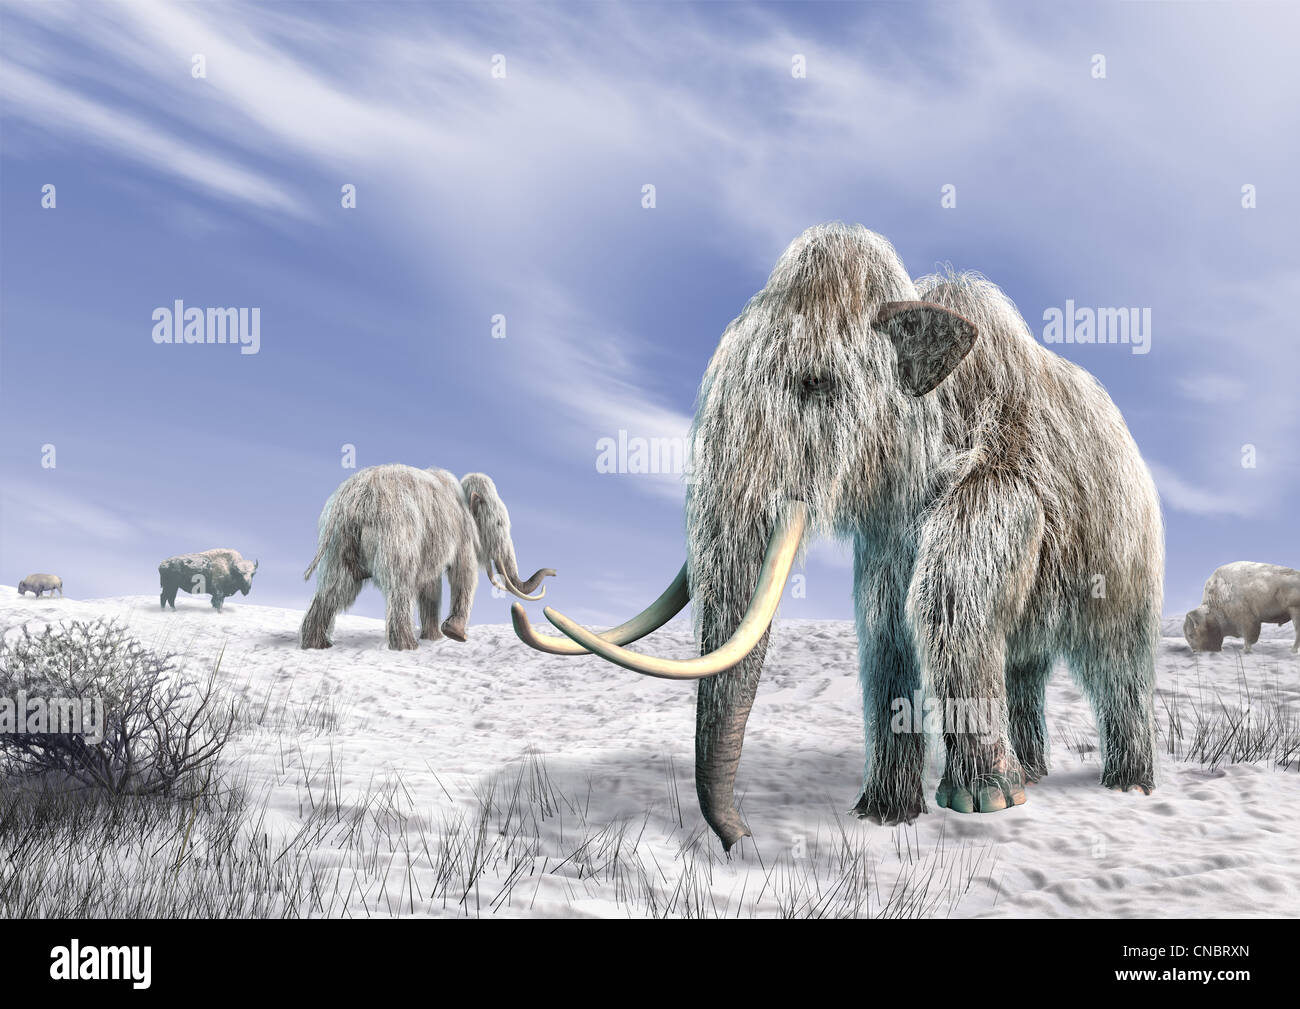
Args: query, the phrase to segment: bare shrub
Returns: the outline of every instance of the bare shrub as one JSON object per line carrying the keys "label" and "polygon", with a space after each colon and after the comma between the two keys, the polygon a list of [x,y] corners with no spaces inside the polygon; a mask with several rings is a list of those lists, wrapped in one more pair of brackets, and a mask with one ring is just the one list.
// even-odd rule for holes
{"label": "bare shrub", "polygon": [[[4,770],[26,776],[52,777],[117,795],[158,795],[189,799],[202,792],[214,772],[216,761],[232,732],[236,709],[219,697],[216,687],[220,656],[207,678],[198,681],[177,674],[174,654],[157,654],[126,634],[114,621],[71,621],[33,635],[26,627],[13,642],[0,642],[0,698],[42,698],[47,705],[77,701],[82,711],[102,712],[102,740],[73,732],[0,732],[0,761]],[[23,729],[23,712],[17,712],[18,729]]]}

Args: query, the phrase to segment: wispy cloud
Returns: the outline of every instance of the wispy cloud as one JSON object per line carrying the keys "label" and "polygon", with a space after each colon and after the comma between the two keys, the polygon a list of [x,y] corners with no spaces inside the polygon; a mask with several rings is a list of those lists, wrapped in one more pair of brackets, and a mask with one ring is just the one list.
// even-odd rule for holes
{"label": "wispy cloud", "polygon": [[[649,390],[655,386],[655,351],[633,334],[612,332],[609,324],[576,307],[560,289],[533,287],[521,295],[531,307],[533,331],[522,350],[521,366],[533,388],[541,389],[552,404],[557,421],[551,436],[564,445],[563,451],[594,468],[601,439],[618,440],[622,431],[628,439],[656,440],[685,448],[692,417],[661,402]],[[637,490],[680,502],[684,496],[684,472],[665,471],[639,474],[627,483]]]}
{"label": "wispy cloud", "polygon": [[248,203],[267,210],[305,216],[306,208],[286,191],[263,176],[213,152],[174,137],[145,122],[38,76],[6,60],[0,67],[0,86],[7,92],[9,114],[21,116],[42,129],[54,127],[140,163],[161,174],[177,177],[222,198]]}
{"label": "wispy cloud", "polygon": [[99,542],[120,543],[135,539],[139,535],[129,517],[87,502],[85,498],[28,482],[7,481],[0,495],[5,515],[21,513],[28,524],[40,528],[45,535],[55,538],[88,538]]}
{"label": "wispy cloud", "polygon": [[1259,511],[1257,500],[1231,493],[1195,486],[1168,468],[1158,463],[1148,463],[1154,478],[1163,503],[1168,507],[1199,516],[1220,517],[1224,516],[1247,518],[1254,516]]}
{"label": "wispy cloud", "polygon": [[1228,375],[1211,373],[1201,373],[1178,378],[1177,383],[1183,395],[1196,402],[1214,405],[1238,404],[1249,393],[1250,385],[1246,380]]}

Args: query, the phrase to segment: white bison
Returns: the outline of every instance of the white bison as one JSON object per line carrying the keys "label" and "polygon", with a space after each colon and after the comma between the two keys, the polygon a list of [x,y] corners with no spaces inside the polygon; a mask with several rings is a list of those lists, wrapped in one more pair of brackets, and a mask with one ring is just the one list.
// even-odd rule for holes
{"label": "white bison", "polygon": [[1261,625],[1267,623],[1284,624],[1292,620],[1296,631],[1296,640],[1291,651],[1300,653],[1300,571],[1271,564],[1244,561],[1226,564],[1215,570],[1205,584],[1202,605],[1186,614],[1183,633],[1193,651],[1221,651],[1224,637],[1242,637],[1245,642],[1245,652],[1250,653],[1260,634]]}
{"label": "white bison", "polygon": [[163,561],[159,566],[161,588],[160,605],[164,609],[170,604],[174,611],[176,594],[180,589],[193,594],[210,594],[212,606],[220,612],[225,598],[239,592],[246,596],[251,589],[252,578],[259,563],[243,559],[239,552],[231,549],[213,549],[196,553],[174,556]]}
{"label": "white bison", "polygon": [[32,591],[39,599],[44,592],[49,592],[52,596],[56,589],[61,597],[63,594],[62,581],[59,576],[46,573],[35,573],[27,575],[19,584],[18,591],[21,596],[27,591]]}

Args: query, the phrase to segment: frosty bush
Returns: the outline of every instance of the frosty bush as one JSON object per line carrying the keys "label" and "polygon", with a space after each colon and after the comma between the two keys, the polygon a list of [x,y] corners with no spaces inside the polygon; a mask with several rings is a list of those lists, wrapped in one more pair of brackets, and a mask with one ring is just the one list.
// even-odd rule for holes
{"label": "frosty bush", "polygon": [[39,698],[50,708],[79,702],[80,709],[102,711],[102,738],[97,742],[81,732],[25,731],[24,712],[18,712],[17,731],[0,732],[0,759],[11,773],[57,778],[118,795],[164,795],[187,798],[202,792],[232,731],[236,711],[218,697],[215,688],[220,657],[206,680],[198,681],[176,675],[175,655],[151,652],[112,621],[71,621],[34,636],[26,627],[13,642],[0,642],[0,701]]}

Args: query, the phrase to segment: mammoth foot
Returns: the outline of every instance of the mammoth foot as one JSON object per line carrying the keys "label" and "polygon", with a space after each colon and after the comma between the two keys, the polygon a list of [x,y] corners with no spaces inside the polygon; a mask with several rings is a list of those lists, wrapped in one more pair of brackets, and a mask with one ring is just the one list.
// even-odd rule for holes
{"label": "mammoth foot", "polygon": [[852,811],[858,818],[868,820],[877,824],[886,826],[912,822],[921,814],[927,811],[923,797],[919,793],[912,797],[905,799],[895,796],[884,796],[877,793],[864,790]]}
{"label": "mammoth foot", "polygon": [[1154,787],[1152,776],[1149,772],[1145,773],[1121,770],[1115,771],[1103,770],[1101,785],[1113,791],[1125,792],[1136,789],[1146,795],[1152,794]]}
{"label": "mammoth foot", "polygon": [[1048,769],[1046,761],[1026,760],[1022,760],[1022,769],[1025,785],[1035,784],[1048,774]]}
{"label": "mammoth foot", "polygon": [[467,632],[465,621],[449,618],[441,625],[441,632],[447,637],[462,643],[467,641]]}
{"label": "mammoth foot", "polygon": [[968,785],[952,781],[947,772],[939,783],[935,799],[938,806],[960,813],[993,812],[1026,802],[1024,774],[1018,771],[982,773]]}
{"label": "mammoth foot", "polygon": [[333,647],[326,627],[327,621],[306,620],[300,631],[300,647],[305,650],[329,648]]}
{"label": "mammoth foot", "polygon": [[427,627],[422,627],[420,636],[421,640],[430,640],[432,641],[441,640],[444,636],[437,626],[431,625]]}
{"label": "mammoth foot", "polygon": [[415,636],[412,625],[408,620],[395,620],[390,617],[386,626],[387,645],[390,650],[418,650],[418,642]]}

